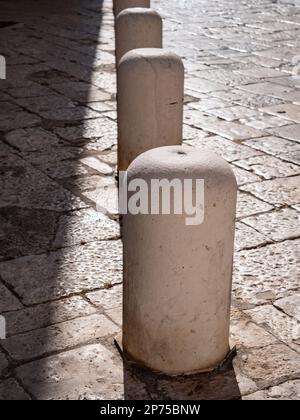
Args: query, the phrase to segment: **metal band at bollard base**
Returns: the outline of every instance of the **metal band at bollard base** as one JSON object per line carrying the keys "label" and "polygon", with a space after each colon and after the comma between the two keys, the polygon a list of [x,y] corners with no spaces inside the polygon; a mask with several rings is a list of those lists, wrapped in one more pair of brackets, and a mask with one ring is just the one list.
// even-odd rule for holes
{"label": "metal band at bollard base", "polygon": [[114,16],[117,17],[119,13],[128,8],[141,7],[146,8],[150,8],[150,0],[113,0],[113,6]]}
{"label": "metal band at bollard base", "polygon": [[141,362],[134,360],[134,358],[125,351],[124,351],[122,339],[122,333],[119,333],[114,339],[114,343],[124,363],[137,367],[158,375],[165,375],[170,377],[189,376],[200,374],[210,373],[218,370],[223,367],[226,363],[230,361],[235,357],[237,353],[236,354],[237,349],[235,344],[230,343],[230,349],[228,353],[225,358],[221,360],[218,364],[209,368],[202,370],[198,370],[184,373],[179,375],[170,373],[170,374],[157,371],[151,369]]}

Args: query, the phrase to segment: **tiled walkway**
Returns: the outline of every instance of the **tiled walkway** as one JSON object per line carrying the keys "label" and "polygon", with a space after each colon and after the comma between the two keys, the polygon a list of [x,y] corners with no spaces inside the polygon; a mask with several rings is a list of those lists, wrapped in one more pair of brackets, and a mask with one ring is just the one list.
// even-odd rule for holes
{"label": "tiled walkway", "polygon": [[187,144],[212,149],[231,163],[239,182],[239,195],[232,320],[232,338],[237,344],[237,356],[216,373],[175,380],[148,374],[123,366],[112,340],[121,326],[121,244],[115,211],[106,216],[95,211],[96,203],[110,204],[116,192],[113,174],[116,157],[116,129],[113,19],[110,0],[80,0],[37,2],[32,0],[16,1],[1,1],[0,24],[0,53],[7,58],[7,81],[0,80],[0,313],[6,317],[8,339],[0,341],[0,398],[65,399],[117,399],[164,398],[179,399],[300,398],[300,222],[300,9],[268,0],[215,0],[153,0],[153,7],[165,17],[165,46],[175,51],[184,59],[186,70],[186,98],[184,137]]}

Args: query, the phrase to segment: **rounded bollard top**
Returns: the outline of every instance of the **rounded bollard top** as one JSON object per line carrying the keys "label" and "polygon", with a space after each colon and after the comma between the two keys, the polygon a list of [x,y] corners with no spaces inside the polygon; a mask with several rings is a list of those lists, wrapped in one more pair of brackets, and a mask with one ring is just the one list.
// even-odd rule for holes
{"label": "rounded bollard top", "polygon": [[150,8],[151,3],[150,0],[115,0],[113,1],[114,5],[114,15],[117,17],[119,13],[128,8],[133,8],[137,7]]}
{"label": "rounded bollard top", "polygon": [[177,54],[170,50],[159,48],[138,48],[140,49],[135,49],[128,52],[123,56],[119,62],[119,67],[131,66],[135,66],[140,63],[147,64],[151,67],[155,66],[156,64],[161,65],[165,64],[170,68],[175,67],[176,69],[180,68],[180,70],[184,72],[184,68],[183,63],[181,59]]}
{"label": "rounded bollard top", "polygon": [[160,19],[158,20],[162,21],[162,19],[159,13],[153,9],[145,7],[131,7],[123,10],[119,13],[116,19],[117,23],[120,19],[127,18],[131,18],[131,17],[135,19],[140,16],[147,16],[148,19],[150,17],[148,16],[152,16],[156,19]]}
{"label": "rounded bollard top", "polygon": [[221,184],[226,184],[230,188],[237,190],[237,183],[235,175],[229,164],[222,158],[209,150],[199,149],[189,146],[167,146],[150,150],[138,156],[131,164],[128,169],[128,179],[137,178],[141,178],[146,180],[150,180],[154,178],[158,178],[175,179],[173,178],[184,179],[188,178],[195,179],[203,179],[210,180],[214,183]]}

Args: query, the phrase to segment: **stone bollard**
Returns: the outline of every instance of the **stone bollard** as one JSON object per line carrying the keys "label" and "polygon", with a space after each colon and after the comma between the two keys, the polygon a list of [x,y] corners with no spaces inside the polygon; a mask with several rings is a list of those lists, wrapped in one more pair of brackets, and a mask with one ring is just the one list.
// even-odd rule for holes
{"label": "stone bollard", "polygon": [[114,16],[117,17],[120,12],[124,10],[124,9],[137,7],[150,8],[150,0],[113,0],[113,4]]}
{"label": "stone bollard", "polygon": [[116,20],[116,62],[118,64],[123,55],[129,51],[139,48],[162,48],[162,19],[156,11],[148,8],[130,8],[122,11],[118,16]]}
{"label": "stone bollard", "polygon": [[137,49],[129,52],[123,56],[119,64],[118,71],[118,165],[119,171],[126,171],[131,162],[140,154],[150,149],[162,146],[173,145],[178,145],[182,143],[184,87],[184,68],[181,60],[175,53],[160,49]]}
{"label": "stone bollard", "polygon": [[[189,374],[213,370],[221,364],[229,353],[229,331],[235,220],[237,187],[236,179],[228,163],[211,152],[184,146],[175,146],[154,149],[139,156],[128,169],[128,193],[129,212],[123,216],[124,267],[124,287],[123,332],[122,342],[124,355],[131,360],[154,371],[170,375]],[[157,203],[153,206],[149,198],[155,202],[155,189],[159,180],[164,184],[163,198],[166,204],[169,193],[166,180],[173,181],[174,192],[171,196],[171,208],[177,209],[171,214],[162,214],[157,212]],[[192,213],[192,206],[187,204],[192,197],[196,204],[195,217],[191,217]],[[137,214],[132,204],[138,202],[143,214]],[[139,201],[133,192],[138,187],[143,193]],[[193,180],[193,188],[188,188],[188,180]],[[184,185],[184,195],[180,191],[180,186]],[[180,215],[180,204],[185,210]],[[150,207],[153,214],[146,214]],[[154,183],[150,192],[150,182]]]}

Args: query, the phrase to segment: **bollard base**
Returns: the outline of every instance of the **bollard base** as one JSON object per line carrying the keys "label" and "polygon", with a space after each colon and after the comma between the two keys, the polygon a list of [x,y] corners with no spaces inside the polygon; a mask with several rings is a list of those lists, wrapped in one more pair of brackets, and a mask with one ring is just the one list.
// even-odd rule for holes
{"label": "bollard base", "polygon": [[236,355],[236,345],[230,341],[230,349],[227,355],[221,363],[214,367],[207,369],[202,370],[198,370],[182,374],[169,374],[161,372],[155,371],[146,366],[145,365],[134,360],[124,351],[122,339],[122,333],[120,333],[114,338],[114,343],[124,363],[144,369],[153,373],[157,375],[162,375],[170,377],[183,377],[200,374],[210,373],[216,371],[220,369],[229,361],[233,359]]}

